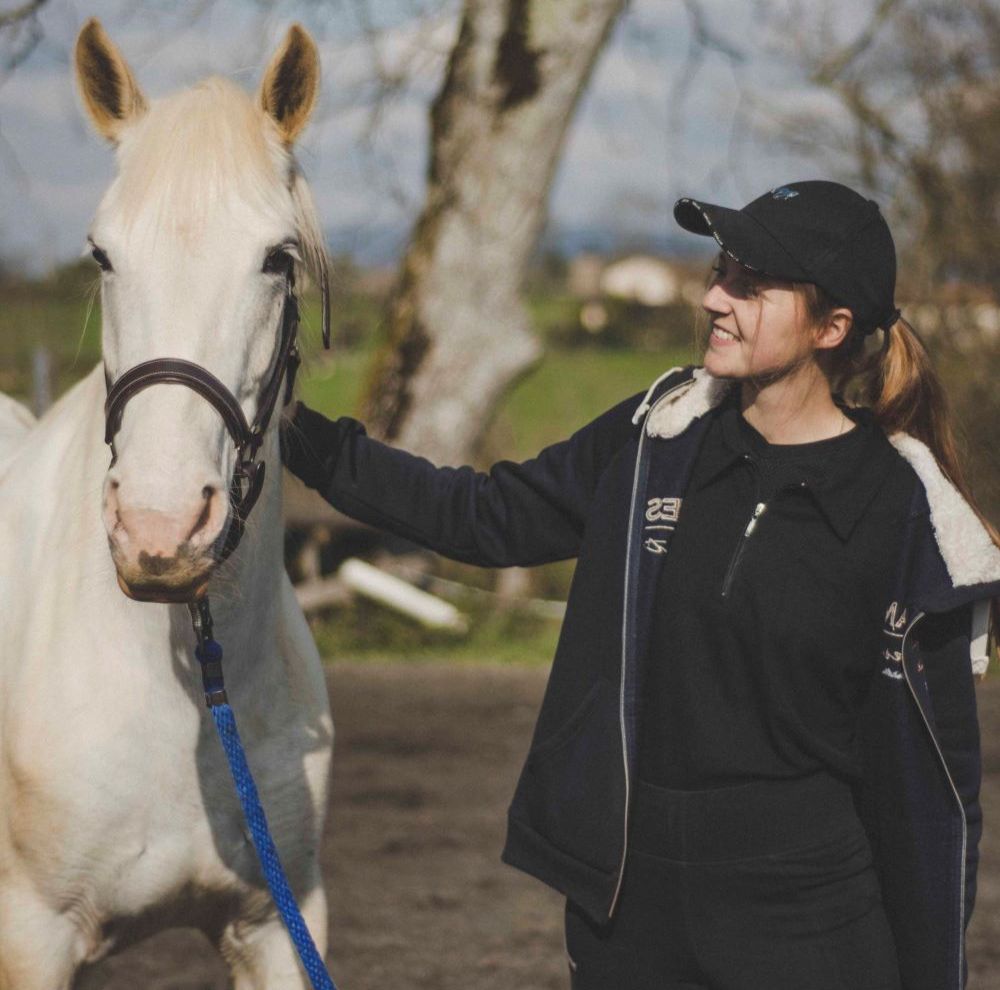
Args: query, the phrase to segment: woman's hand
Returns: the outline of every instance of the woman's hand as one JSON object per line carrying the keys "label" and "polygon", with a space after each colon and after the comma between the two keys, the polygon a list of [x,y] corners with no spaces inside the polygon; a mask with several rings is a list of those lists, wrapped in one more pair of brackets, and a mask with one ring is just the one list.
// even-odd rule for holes
{"label": "woman's hand", "polygon": [[308,408],[301,401],[297,400],[282,413],[279,426],[279,440],[282,464],[308,486],[315,489],[323,489],[337,457],[342,438],[333,421]]}

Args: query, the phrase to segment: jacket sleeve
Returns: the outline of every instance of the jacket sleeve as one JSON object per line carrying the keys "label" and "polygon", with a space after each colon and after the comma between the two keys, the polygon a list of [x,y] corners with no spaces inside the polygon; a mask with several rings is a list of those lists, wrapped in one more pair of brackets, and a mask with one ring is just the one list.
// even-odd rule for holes
{"label": "jacket sleeve", "polygon": [[965,811],[967,834],[966,861],[965,922],[969,922],[975,902],[979,844],[982,832],[982,813],[980,804],[981,764],[980,735],[970,651],[973,605],[967,604],[942,613],[928,613],[923,620],[920,638],[921,655],[931,696],[939,743]]}
{"label": "jacket sleeve", "polygon": [[299,402],[290,421],[282,423],[282,457],[288,469],[345,515],[401,536],[453,559],[482,566],[527,566],[576,556],[591,502],[602,472],[614,455],[636,431],[630,419],[642,395],[624,401],[567,439],[543,450],[538,456],[522,463],[502,460],[485,473],[469,467],[437,467],[427,460],[369,438],[359,421],[345,417],[332,422]]}

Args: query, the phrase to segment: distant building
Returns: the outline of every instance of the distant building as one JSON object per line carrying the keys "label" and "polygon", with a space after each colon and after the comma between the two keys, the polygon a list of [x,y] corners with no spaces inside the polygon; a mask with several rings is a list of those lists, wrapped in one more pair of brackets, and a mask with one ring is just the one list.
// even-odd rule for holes
{"label": "distant building", "polygon": [[681,279],[671,264],[659,258],[645,255],[633,255],[607,265],[600,276],[600,291],[606,296],[640,303],[651,307],[668,305],[681,297]]}
{"label": "distant building", "polygon": [[567,289],[572,295],[586,299],[595,298],[601,294],[601,278],[606,262],[604,258],[597,254],[590,252],[585,252],[576,256],[569,262],[567,274]]}
{"label": "distant building", "polygon": [[580,324],[589,334],[599,334],[605,330],[609,321],[609,315],[606,307],[602,302],[595,300],[588,300],[582,305],[579,317]]}

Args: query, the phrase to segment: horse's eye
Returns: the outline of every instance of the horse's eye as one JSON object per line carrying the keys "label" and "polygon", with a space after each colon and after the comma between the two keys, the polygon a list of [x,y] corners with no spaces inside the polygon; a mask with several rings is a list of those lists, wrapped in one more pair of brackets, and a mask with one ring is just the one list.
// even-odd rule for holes
{"label": "horse's eye", "polygon": [[265,259],[262,271],[267,274],[280,275],[287,278],[291,273],[294,263],[294,259],[287,249],[283,248],[276,248],[269,251]]}
{"label": "horse's eye", "polygon": [[114,270],[108,256],[105,251],[93,244],[91,252],[92,256],[102,271],[107,272],[111,272]]}

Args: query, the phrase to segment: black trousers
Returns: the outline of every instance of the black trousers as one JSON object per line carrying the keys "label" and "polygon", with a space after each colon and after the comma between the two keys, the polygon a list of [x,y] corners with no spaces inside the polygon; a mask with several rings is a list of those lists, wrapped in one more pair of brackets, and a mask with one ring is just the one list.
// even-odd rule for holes
{"label": "black trousers", "polygon": [[867,837],[856,815],[849,787],[824,774],[791,781],[757,782],[743,786],[701,791],[673,791],[636,781],[626,872],[616,914],[608,924],[596,925],[571,902],[566,905],[566,938],[573,990],[900,990],[894,941],[885,914]]}

